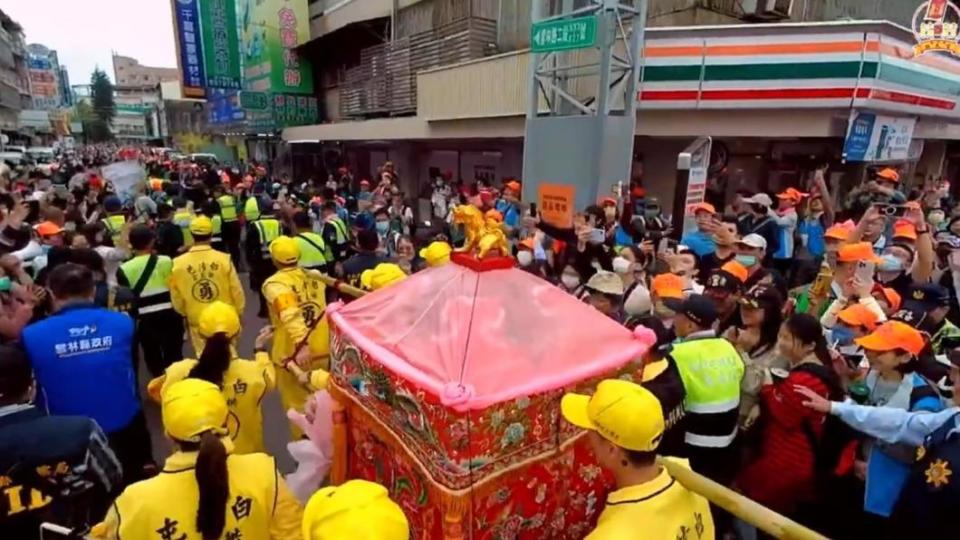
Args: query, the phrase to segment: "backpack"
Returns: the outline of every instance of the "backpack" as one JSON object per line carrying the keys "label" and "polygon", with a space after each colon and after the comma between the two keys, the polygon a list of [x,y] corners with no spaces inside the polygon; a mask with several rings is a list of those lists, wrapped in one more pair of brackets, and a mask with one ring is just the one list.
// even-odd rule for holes
{"label": "backpack", "polygon": [[[814,454],[814,470],[817,481],[821,484],[846,475],[852,467],[854,454],[859,438],[858,432],[833,415],[826,414],[822,431],[819,437],[808,419],[803,422],[802,428]],[[842,400],[845,393],[839,380],[831,370],[820,364],[804,363],[792,369],[809,373],[821,380],[828,387],[828,399],[835,401]]]}

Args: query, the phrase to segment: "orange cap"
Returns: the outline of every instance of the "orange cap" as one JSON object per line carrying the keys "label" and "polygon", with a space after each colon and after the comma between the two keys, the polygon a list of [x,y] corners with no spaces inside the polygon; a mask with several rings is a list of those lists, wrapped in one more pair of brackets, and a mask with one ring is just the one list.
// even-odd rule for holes
{"label": "orange cap", "polygon": [[43,237],[53,236],[62,232],[62,228],[54,222],[49,221],[45,221],[36,225],[35,229],[40,236]]}
{"label": "orange cap", "polygon": [[894,223],[893,232],[893,238],[904,238],[912,240],[917,240],[917,235],[915,227],[913,223],[904,219],[899,219]]}
{"label": "orange cap", "polygon": [[868,330],[872,331],[876,328],[879,317],[870,309],[859,303],[855,303],[840,311],[837,316],[839,320],[851,326],[858,327],[863,327]]}
{"label": "orange cap", "polygon": [[833,225],[827,229],[824,235],[826,239],[832,239],[842,241],[846,241],[853,230],[855,230],[856,226],[852,220],[847,220],[845,222]]}
{"label": "orange cap", "polygon": [[742,282],[746,282],[748,278],[748,269],[736,261],[729,261],[722,266],[721,269],[726,272],[737,278]]}
{"label": "orange cap", "polygon": [[789,187],[784,192],[777,194],[778,198],[791,200],[795,202],[799,202],[804,197],[808,195],[808,193],[801,192],[795,188]]}
{"label": "orange cap", "polygon": [[883,169],[874,175],[878,177],[892,182],[899,182],[900,177],[899,173],[895,170],[889,167]]}
{"label": "orange cap", "polygon": [[509,189],[515,192],[519,193],[521,190],[521,185],[517,180],[512,180],[505,183],[504,186],[505,189]]}
{"label": "orange cap", "polygon": [[842,246],[839,250],[837,258],[838,262],[854,262],[861,261],[868,262],[879,263],[883,260],[876,255],[873,249],[873,245],[867,242],[859,242]]}
{"label": "orange cap", "polygon": [[899,310],[902,304],[902,298],[900,294],[892,288],[886,287],[882,287],[880,290],[887,302],[889,303],[892,310],[895,311]]}
{"label": "orange cap", "polygon": [[857,338],[855,342],[863,348],[867,350],[883,352],[899,349],[905,350],[916,356],[925,348],[925,341],[921,333],[909,325],[900,321],[887,321],[870,334],[861,338]]}
{"label": "orange cap", "polygon": [[605,197],[600,199],[599,203],[601,207],[606,206],[616,206],[617,204],[617,200],[611,197]]}
{"label": "orange cap", "polygon": [[503,222],[503,217],[502,213],[494,209],[492,209],[485,212],[484,216],[486,220],[494,220],[498,222]]}
{"label": "orange cap", "polygon": [[717,213],[715,208],[711,203],[701,202],[691,206],[691,213],[695,214],[697,212],[703,211],[707,212],[711,214],[715,214]]}
{"label": "orange cap", "polygon": [[683,298],[683,290],[684,284],[682,278],[674,274],[668,273],[664,273],[654,277],[651,282],[651,290],[660,298]]}
{"label": "orange cap", "polygon": [[533,237],[529,237],[519,242],[519,247],[525,248],[533,251],[535,248],[534,240]]}

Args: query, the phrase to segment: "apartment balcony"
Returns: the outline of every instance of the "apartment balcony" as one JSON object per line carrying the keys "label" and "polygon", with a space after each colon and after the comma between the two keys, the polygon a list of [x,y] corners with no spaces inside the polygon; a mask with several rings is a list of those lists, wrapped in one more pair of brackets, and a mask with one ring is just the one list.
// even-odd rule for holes
{"label": "apartment balcony", "polygon": [[497,25],[495,20],[475,17],[469,17],[433,29],[362,50],[360,65],[346,71],[344,82],[340,88],[340,113],[343,118],[361,118],[383,116],[416,114],[417,110],[418,73],[432,68],[460,63],[484,57],[496,53],[496,41]]}

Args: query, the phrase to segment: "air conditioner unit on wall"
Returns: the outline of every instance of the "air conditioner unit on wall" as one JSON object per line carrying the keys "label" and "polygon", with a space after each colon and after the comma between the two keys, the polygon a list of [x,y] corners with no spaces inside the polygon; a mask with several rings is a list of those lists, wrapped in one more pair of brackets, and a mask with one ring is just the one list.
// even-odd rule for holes
{"label": "air conditioner unit on wall", "polygon": [[790,18],[793,0],[741,0],[742,17],[747,20],[776,20]]}

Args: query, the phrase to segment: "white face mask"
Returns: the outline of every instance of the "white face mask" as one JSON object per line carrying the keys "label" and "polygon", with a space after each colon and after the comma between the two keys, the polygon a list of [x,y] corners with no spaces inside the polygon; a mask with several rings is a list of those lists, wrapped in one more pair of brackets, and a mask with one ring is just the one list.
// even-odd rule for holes
{"label": "white face mask", "polygon": [[580,278],[574,275],[564,274],[561,277],[561,282],[567,290],[572,290],[580,285]]}
{"label": "white face mask", "polygon": [[612,267],[614,272],[618,274],[626,274],[630,271],[632,267],[632,263],[624,257],[617,256],[612,261]]}
{"label": "white face mask", "polygon": [[517,255],[517,260],[520,266],[529,266],[533,261],[533,255],[531,251],[525,250],[520,250]]}
{"label": "white face mask", "polygon": [[627,315],[633,316],[650,315],[652,305],[649,291],[643,284],[638,284],[631,292],[624,302],[624,310]]}

